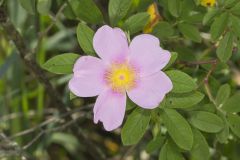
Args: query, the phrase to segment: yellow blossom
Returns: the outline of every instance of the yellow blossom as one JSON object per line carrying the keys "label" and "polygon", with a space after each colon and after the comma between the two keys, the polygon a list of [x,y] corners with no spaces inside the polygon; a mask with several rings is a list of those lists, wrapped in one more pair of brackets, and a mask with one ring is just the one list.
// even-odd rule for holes
{"label": "yellow blossom", "polygon": [[153,27],[156,25],[161,18],[161,17],[158,11],[157,4],[155,3],[153,3],[148,7],[147,12],[150,16],[149,22],[148,23],[145,27],[143,31],[144,33],[148,33],[152,32]]}
{"label": "yellow blossom", "polygon": [[201,0],[201,5],[207,7],[212,7],[216,4],[216,0]]}

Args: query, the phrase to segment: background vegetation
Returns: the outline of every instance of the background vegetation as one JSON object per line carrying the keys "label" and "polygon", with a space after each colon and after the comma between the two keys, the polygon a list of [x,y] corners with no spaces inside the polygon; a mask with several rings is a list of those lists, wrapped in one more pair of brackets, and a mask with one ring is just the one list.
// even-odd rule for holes
{"label": "background vegetation", "polygon": [[[140,159],[145,160],[151,159],[168,160],[240,160],[240,146],[239,142],[240,134],[240,100],[240,0],[234,0],[139,0],[0,0],[0,159],[7,159],[98,160]],[[72,67],[76,59],[82,55],[96,55],[92,47],[92,38],[96,29],[105,24],[122,28],[130,39],[143,32],[155,35],[160,39],[162,47],[171,51],[172,55],[170,63],[164,69],[173,82],[174,88],[159,107],[153,110],[144,110],[136,107],[132,102],[128,101],[126,118],[123,127],[112,132],[105,132],[100,124],[94,125],[92,115],[92,109],[95,98],[78,98],[71,94],[67,86],[68,81],[71,77]]]}

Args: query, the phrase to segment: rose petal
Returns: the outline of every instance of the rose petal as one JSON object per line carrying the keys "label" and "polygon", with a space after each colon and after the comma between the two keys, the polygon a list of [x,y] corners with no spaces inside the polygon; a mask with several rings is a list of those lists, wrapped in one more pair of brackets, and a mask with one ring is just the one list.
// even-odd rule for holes
{"label": "rose petal", "polygon": [[97,123],[100,121],[102,122],[105,129],[105,130],[110,131],[115,129],[119,127],[122,123],[124,118],[126,105],[126,94],[120,94],[114,93],[110,90],[106,90],[102,92],[97,99],[94,108],[94,122]]}
{"label": "rose petal", "polygon": [[126,36],[124,32],[119,28],[112,28],[106,25],[105,25],[100,28],[97,31],[94,36],[93,41],[93,45],[96,52],[103,60],[109,63],[110,62],[118,60],[124,60],[126,57],[128,53],[128,44]]}
{"label": "rose petal", "polygon": [[161,71],[158,72],[150,76],[143,77],[139,79],[139,82],[138,82],[136,87],[127,92],[129,97],[132,101],[138,105],[143,108],[150,109],[152,109],[158,106],[163,99],[166,93],[167,93],[173,88],[171,80],[166,76],[166,74]]}
{"label": "rose petal", "polygon": [[160,44],[159,39],[154,36],[147,34],[141,34],[143,35],[136,36],[132,41],[130,45],[130,62],[134,64],[138,67],[140,72],[140,76],[145,76],[150,75],[159,71],[168,64],[169,61],[171,56],[170,52],[166,50],[164,50],[159,46]]}
{"label": "rose petal", "polygon": [[72,78],[69,82],[69,89],[76,95],[80,97],[90,97],[98,95],[102,91],[105,86],[103,79],[104,75],[105,66],[101,59],[89,56],[83,56],[78,59],[75,64],[73,70],[74,74]]}

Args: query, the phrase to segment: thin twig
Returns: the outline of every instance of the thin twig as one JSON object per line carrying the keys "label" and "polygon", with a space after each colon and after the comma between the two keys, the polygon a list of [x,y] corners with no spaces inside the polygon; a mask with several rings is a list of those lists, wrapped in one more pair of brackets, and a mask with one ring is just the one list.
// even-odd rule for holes
{"label": "thin twig", "polygon": [[41,123],[35,127],[22,131],[17,133],[10,137],[8,138],[13,139],[14,139],[14,138],[26,135],[36,131],[36,130],[40,129],[46,125],[47,125],[55,121],[55,122],[60,119],[52,118],[50,119],[49,119]]}
{"label": "thin twig", "polygon": [[209,78],[212,73],[216,68],[217,64],[218,61],[214,61],[216,62],[212,63],[212,67],[211,68],[207,74],[204,80],[204,81],[208,83]]}
{"label": "thin twig", "polygon": [[201,84],[204,84],[204,87],[206,92],[208,96],[210,101],[216,106],[216,102],[211,92],[209,85],[209,78],[213,72],[216,68],[218,61],[217,59],[212,59],[214,60],[198,61],[180,61],[176,63],[181,64],[188,66],[192,66],[206,64],[211,64],[211,68],[210,69],[207,73],[203,80],[199,85],[199,87],[203,85]]}
{"label": "thin twig", "polygon": [[[206,76],[205,76],[203,80],[199,85],[199,87],[203,84],[205,84],[205,86],[207,94],[209,94],[208,85],[209,78],[212,73],[215,69],[217,65],[218,61],[217,59],[211,59],[213,60],[197,61],[178,61],[177,64],[182,64],[190,67],[195,66],[206,64],[211,64],[211,68],[208,72]],[[209,98],[211,98],[210,96]]]}
{"label": "thin twig", "polygon": [[208,83],[205,83],[204,85],[205,89],[210,101],[216,106],[217,104],[212,94]]}
{"label": "thin twig", "polygon": [[[8,121],[14,119],[22,117],[27,114],[29,117],[33,117],[39,114],[38,113],[36,110],[30,110],[26,113],[20,112],[15,112],[10,114],[4,115],[1,117],[0,118],[0,122]],[[57,110],[52,108],[48,108],[43,110],[43,114],[50,115],[51,115],[57,112]]]}
{"label": "thin twig", "polygon": [[199,61],[178,61],[177,64],[182,64],[188,66],[192,66],[206,64],[216,64],[217,63],[217,59],[213,59],[213,60]]}
{"label": "thin twig", "polygon": [[[57,117],[53,117],[49,119],[44,121],[36,126],[25,130],[17,133],[9,138],[11,139],[22,136],[29,134],[43,128],[45,126],[51,123],[55,123],[54,122],[56,123],[61,121],[61,119],[65,118],[65,117],[76,113],[87,108],[89,108],[93,105],[91,104],[89,105],[83,106],[79,108],[77,108],[61,115]],[[73,120],[75,120],[74,118]]]}
{"label": "thin twig", "polygon": [[42,130],[37,136],[33,138],[34,139],[30,141],[27,145],[23,146],[23,150],[25,150],[35,143],[44,133]]}
{"label": "thin twig", "polygon": [[123,154],[121,158],[119,159],[121,160],[125,160],[130,154],[131,156],[132,151],[133,153],[134,151],[137,146],[138,145],[134,145],[130,147],[125,153],[126,154]]}
{"label": "thin twig", "polygon": [[210,101],[216,106],[217,106],[217,104],[211,92],[209,85],[209,78],[212,73],[216,68],[217,64],[217,60],[215,63],[213,63],[211,68],[208,72],[203,81],[204,81],[204,85],[205,89]]}
{"label": "thin twig", "polygon": [[13,157],[21,157],[23,159],[27,160],[31,160],[34,158],[29,157],[24,151],[17,143],[12,141],[5,136],[5,134],[0,132],[0,158]]}
{"label": "thin twig", "polygon": [[36,134],[38,135],[34,137],[28,144],[23,147],[23,150],[26,150],[27,149],[32,145],[45,134],[52,132],[59,131],[63,130],[75,123],[78,119],[84,116],[84,114],[82,114],[80,115],[71,121],[68,122],[58,127],[48,129],[44,130],[41,130],[39,134]]}

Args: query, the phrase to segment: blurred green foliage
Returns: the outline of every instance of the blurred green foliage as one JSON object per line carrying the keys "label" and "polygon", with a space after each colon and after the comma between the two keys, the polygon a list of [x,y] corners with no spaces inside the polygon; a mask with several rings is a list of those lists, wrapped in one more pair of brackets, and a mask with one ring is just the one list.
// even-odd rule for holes
{"label": "blurred green foliage", "polygon": [[[200,0],[83,0],[0,0],[0,6],[5,8],[10,20],[21,34],[30,52],[25,55],[34,59],[45,70],[51,82],[60,94],[62,100],[66,106],[71,106],[72,111],[68,113],[77,119],[73,122],[64,121],[64,113],[60,113],[57,106],[52,101],[53,95],[49,95],[47,89],[31,74],[19,55],[18,50],[12,42],[0,24],[0,132],[5,134],[10,141],[16,142],[18,147],[22,148],[31,159],[85,160],[94,159],[85,145],[83,141],[79,141],[69,129],[73,123],[78,125],[87,136],[88,140],[108,158],[117,159],[129,159],[190,160],[240,160],[240,118],[239,114],[240,110],[239,100],[240,70],[240,0],[218,0],[213,7],[200,6]],[[164,69],[173,82],[174,89],[156,109],[150,111],[137,108],[129,99],[127,107],[126,120],[122,128],[110,133],[104,132],[100,124],[94,125],[91,111],[95,98],[80,98],[75,96],[68,90],[67,83],[71,77],[72,67],[77,57],[84,55],[96,55],[92,45],[92,40],[95,30],[105,24],[122,28],[131,40],[135,35],[142,33],[144,29],[151,21],[153,14],[157,14],[157,23],[151,26],[153,31],[148,34],[153,34],[160,39],[162,47],[171,51],[172,57],[170,63]],[[17,154],[8,148],[5,141],[0,141],[0,159],[21,159],[21,154]],[[148,6],[154,2],[156,6],[155,13],[149,13]],[[134,145],[129,147],[123,145]]]}

